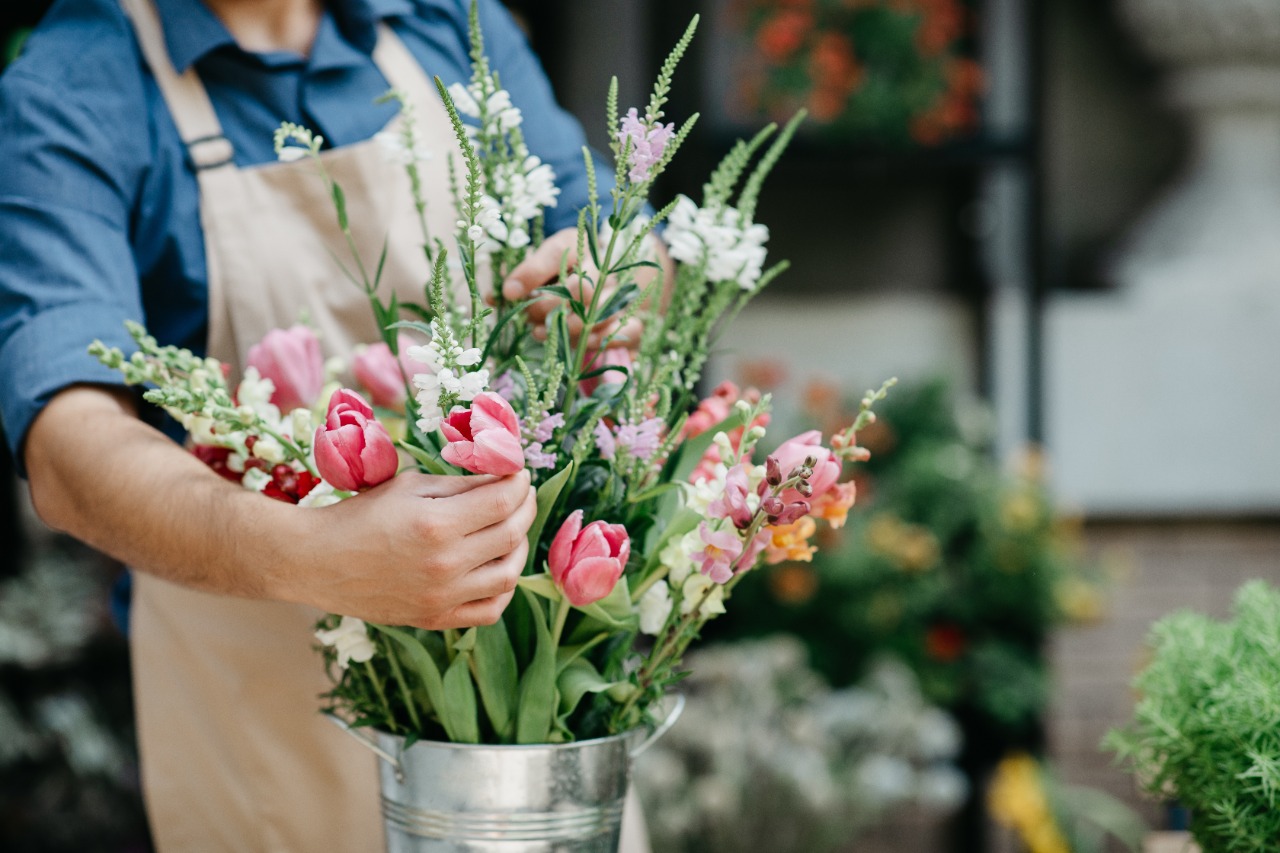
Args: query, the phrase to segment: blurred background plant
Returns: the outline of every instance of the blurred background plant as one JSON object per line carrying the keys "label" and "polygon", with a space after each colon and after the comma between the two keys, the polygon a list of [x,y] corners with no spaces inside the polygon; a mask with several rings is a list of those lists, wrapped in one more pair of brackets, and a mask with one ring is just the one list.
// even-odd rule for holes
{"label": "blurred background plant", "polygon": [[851,849],[860,836],[898,811],[909,810],[914,821],[939,823],[963,803],[969,785],[953,763],[961,747],[959,727],[948,714],[924,701],[912,672],[898,662],[886,661],[872,665],[858,685],[836,690],[808,666],[805,645],[796,637],[780,635],[703,649],[687,660],[694,673],[682,684],[689,701],[681,721],[636,762],[636,780],[644,802],[654,849],[674,853],[763,850],[779,853],[807,853]]}
{"label": "blurred background plant", "polygon": [[109,572],[101,558],[69,540],[57,539],[32,550],[24,571],[0,581],[0,848],[17,853],[44,851],[142,851],[150,849],[138,791],[127,646],[107,615]]}
{"label": "blurred background plant", "polygon": [[737,32],[734,86],[727,92],[728,112],[736,121],[774,120],[804,106],[813,120],[810,130],[821,137],[882,146],[934,146],[973,135],[978,128],[983,72],[974,58],[974,12],[963,0],[731,0],[729,18]]}
{"label": "blurred background plant", "polygon": [[1276,850],[1280,831],[1280,685],[1275,673],[1280,656],[1280,590],[1258,579],[1242,586],[1236,595],[1232,618],[1220,622],[1191,611],[1178,611],[1156,622],[1149,636],[1152,658],[1133,683],[1139,697],[1130,723],[1109,733],[1106,743],[1129,767],[1147,791],[1164,799],[1174,798],[1190,810],[1190,830],[1206,853],[1262,853]]}

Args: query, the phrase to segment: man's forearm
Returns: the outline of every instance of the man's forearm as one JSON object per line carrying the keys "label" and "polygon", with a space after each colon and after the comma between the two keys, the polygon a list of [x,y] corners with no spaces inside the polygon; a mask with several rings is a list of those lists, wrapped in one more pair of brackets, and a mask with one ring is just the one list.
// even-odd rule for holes
{"label": "man's forearm", "polygon": [[202,590],[248,597],[275,597],[269,570],[283,558],[290,507],[263,499],[222,479],[192,455],[137,419],[134,400],[127,391],[92,387],[75,387],[60,393],[37,418],[27,437],[25,455],[36,511],[47,524],[68,533],[138,569]]}

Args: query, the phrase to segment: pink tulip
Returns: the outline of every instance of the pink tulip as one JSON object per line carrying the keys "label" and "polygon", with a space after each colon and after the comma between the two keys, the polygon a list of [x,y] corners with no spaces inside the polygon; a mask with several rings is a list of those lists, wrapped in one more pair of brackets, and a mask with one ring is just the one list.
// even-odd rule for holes
{"label": "pink tulip", "polygon": [[449,443],[440,453],[444,460],[474,473],[502,475],[514,474],[524,468],[525,459],[518,419],[510,404],[502,397],[492,392],[480,392],[475,396],[470,409],[455,412],[443,421],[440,428]]}
{"label": "pink tulip", "polygon": [[810,457],[816,460],[809,483],[812,488],[811,494],[806,496],[793,489],[786,490],[780,497],[788,503],[816,499],[824,494],[835,485],[841,472],[841,465],[832,452],[821,444],[822,434],[817,430],[810,430],[784,442],[772,455],[776,459],[782,478],[787,478],[794,469],[802,465]]}
{"label": "pink tulip", "polygon": [[336,489],[347,491],[358,491],[375,486],[395,476],[399,461],[395,446],[386,429],[374,419],[374,413],[364,399],[349,389],[338,389],[330,399],[325,423],[317,429],[314,440],[314,454],[317,468],[322,478]]}
{"label": "pink tulip", "polygon": [[302,325],[295,325],[288,329],[273,329],[260,342],[249,349],[247,365],[256,368],[261,376],[271,380],[276,388],[270,401],[285,412],[300,407],[308,408],[315,404],[324,384],[324,362],[318,338],[310,328]]}
{"label": "pink tulip", "polygon": [[398,336],[399,358],[392,354],[389,346],[384,342],[377,342],[354,357],[353,370],[356,380],[369,392],[373,405],[389,409],[402,409],[406,397],[405,380],[410,378],[421,369],[422,364],[408,359],[407,350],[417,342],[403,334]]}
{"label": "pink tulip", "polygon": [[630,555],[630,541],[625,527],[620,524],[608,524],[600,519],[582,527],[583,510],[576,510],[565,520],[550,546],[548,562],[552,577],[572,605],[581,607],[603,599],[612,591],[622,574]]}

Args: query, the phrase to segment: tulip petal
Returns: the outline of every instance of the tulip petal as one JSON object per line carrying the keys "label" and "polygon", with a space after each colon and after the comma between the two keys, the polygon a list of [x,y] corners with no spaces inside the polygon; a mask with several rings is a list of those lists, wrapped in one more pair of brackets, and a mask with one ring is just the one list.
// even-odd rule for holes
{"label": "tulip petal", "polygon": [[516,473],[523,469],[525,462],[523,449],[518,438],[508,433],[496,430],[486,430],[476,435],[474,442],[474,458],[477,472],[504,476]]}
{"label": "tulip petal", "polygon": [[606,597],[614,588],[623,571],[623,566],[617,559],[605,557],[595,557],[585,559],[575,564],[564,579],[563,588],[566,596],[572,605],[580,607],[596,602]]}
{"label": "tulip petal", "polygon": [[582,527],[583,511],[579,509],[571,513],[562,524],[551,544],[548,556],[548,566],[553,578],[557,584],[562,584],[563,578],[571,564],[573,546]]}

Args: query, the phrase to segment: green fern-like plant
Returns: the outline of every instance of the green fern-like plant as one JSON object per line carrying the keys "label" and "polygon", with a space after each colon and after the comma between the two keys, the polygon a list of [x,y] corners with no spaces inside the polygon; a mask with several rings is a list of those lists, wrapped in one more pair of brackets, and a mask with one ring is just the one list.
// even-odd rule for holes
{"label": "green fern-like plant", "polygon": [[1141,694],[1129,725],[1109,733],[1103,745],[1117,752],[1151,793],[1178,799],[1192,811],[1191,831],[1206,853],[1266,853],[1280,849],[1280,687],[1280,591],[1261,581],[1252,581],[1238,591],[1231,619],[1220,623],[1193,612],[1178,612],[1155,623],[1150,638],[1154,658],[1133,683]]}

